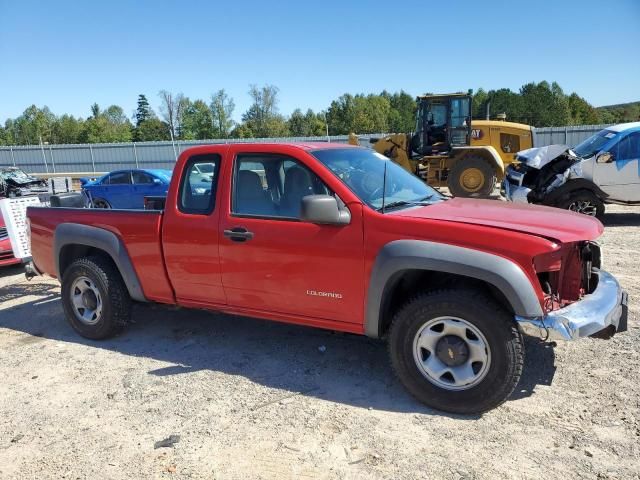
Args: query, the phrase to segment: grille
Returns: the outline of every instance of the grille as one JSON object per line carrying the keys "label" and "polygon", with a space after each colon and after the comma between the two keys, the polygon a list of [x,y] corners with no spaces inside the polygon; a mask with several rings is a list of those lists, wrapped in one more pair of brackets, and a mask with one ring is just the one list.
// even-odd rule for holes
{"label": "grille", "polygon": [[7,238],[8,236],[7,228],[5,227],[0,227],[0,240],[3,240]]}
{"label": "grille", "polygon": [[14,258],[13,253],[12,251],[2,251],[4,252],[0,252],[0,260],[7,260],[12,259]]}

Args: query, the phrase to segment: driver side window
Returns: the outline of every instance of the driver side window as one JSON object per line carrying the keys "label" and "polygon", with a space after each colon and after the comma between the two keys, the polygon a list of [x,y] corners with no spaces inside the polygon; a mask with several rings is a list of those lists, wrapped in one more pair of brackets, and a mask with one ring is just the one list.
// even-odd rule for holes
{"label": "driver side window", "polygon": [[614,154],[615,161],[623,161],[636,159],[640,158],[640,132],[636,132],[628,135],[620,140],[614,148],[616,150],[610,152]]}

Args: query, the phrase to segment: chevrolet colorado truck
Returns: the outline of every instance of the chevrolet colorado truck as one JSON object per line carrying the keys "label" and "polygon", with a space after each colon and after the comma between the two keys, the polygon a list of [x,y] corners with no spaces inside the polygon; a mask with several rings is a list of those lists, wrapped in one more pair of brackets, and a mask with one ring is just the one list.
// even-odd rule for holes
{"label": "chevrolet colorado truck", "polygon": [[34,273],[45,273],[60,279],[63,308],[70,325],[83,337],[102,340],[120,332],[130,320],[132,302],[151,302],[217,311],[388,339],[391,363],[400,380],[417,399],[434,408],[455,413],[481,413],[504,402],[518,383],[524,364],[523,333],[567,341],[592,336],[606,338],[627,329],[627,296],[613,276],[600,269],[601,255],[596,240],[604,230],[597,219],[548,207],[511,204],[494,200],[448,199],[385,157],[369,149],[324,143],[320,144],[241,144],[202,146],[186,150],[178,159],[163,209],[134,211],[72,208],[28,208]]}

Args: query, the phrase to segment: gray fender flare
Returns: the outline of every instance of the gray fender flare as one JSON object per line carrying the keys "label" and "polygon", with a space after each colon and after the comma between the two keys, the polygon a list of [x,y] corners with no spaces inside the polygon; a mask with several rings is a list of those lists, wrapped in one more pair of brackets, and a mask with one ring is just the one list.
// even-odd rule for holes
{"label": "gray fender flare", "polygon": [[122,240],[113,233],[104,229],[86,225],[71,223],[62,223],[57,226],[54,233],[54,246],[53,251],[57,277],[62,281],[62,273],[60,267],[61,253],[63,248],[68,245],[81,245],[100,249],[110,256],[120,273],[132,299],[139,301],[146,301],[142,288],[130,258]]}
{"label": "gray fender flare", "polygon": [[408,270],[427,270],[460,275],[484,281],[492,285],[500,291],[511,305],[516,315],[527,317],[539,317],[543,315],[542,309],[536,293],[525,272],[513,261],[500,256],[459,246],[418,240],[398,240],[386,244],[379,252],[372,270],[366,304],[365,319],[365,335],[378,339],[381,335],[383,303],[392,279],[400,272]]}

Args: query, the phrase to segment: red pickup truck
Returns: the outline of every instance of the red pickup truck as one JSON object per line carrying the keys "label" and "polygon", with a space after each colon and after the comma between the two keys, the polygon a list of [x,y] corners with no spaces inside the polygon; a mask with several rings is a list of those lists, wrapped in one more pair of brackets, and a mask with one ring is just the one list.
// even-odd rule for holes
{"label": "red pickup truck", "polygon": [[392,367],[408,390],[424,404],[446,411],[464,413],[487,411],[505,401],[516,386],[524,366],[523,333],[569,340],[590,336],[606,338],[627,328],[626,294],[613,276],[600,269],[600,247],[593,241],[603,233],[602,223],[586,216],[547,207],[515,205],[493,200],[447,199],[402,168],[369,149],[332,144],[235,144],[195,147],[184,152],[178,160],[163,210],[122,211],[73,208],[29,208],[34,273],[44,272],[61,280],[62,301],[69,323],[82,336],[99,340],[118,333],[130,321],[132,300],[201,308],[388,339]]}

